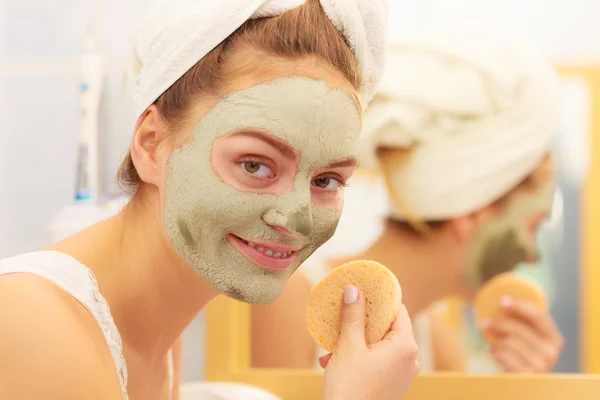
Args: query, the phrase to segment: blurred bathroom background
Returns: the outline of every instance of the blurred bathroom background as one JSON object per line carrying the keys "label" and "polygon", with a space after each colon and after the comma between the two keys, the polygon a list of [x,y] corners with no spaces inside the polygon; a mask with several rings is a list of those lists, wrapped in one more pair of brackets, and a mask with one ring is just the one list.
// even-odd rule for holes
{"label": "blurred bathroom background", "polygon": [[[80,128],[82,81],[80,60],[90,45],[100,52],[105,65],[98,125],[98,193],[100,200],[112,198],[118,193],[114,183],[116,171],[128,147],[135,121],[131,108],[131,87],[125,75],[133,33],[147,1],[138,0],[0,0],[0,258],[39,249],[47,245],[68,226],[57,224],[57,218],[63,209],[73,202],[77,173],[78,140]],[[600,0],[391,0],[391,36],[398,37],[456,20],[474,20],[532,45],[554,62],[569,65],[600,65]],[[579,81],[565,81],[565,127],[556,136],[560,147],[562,168],[559,183],[559,213],[546,233],[546,268],[538,278],[544,280],[552,298],[561,298],[560,306],[552,310],[568,342],[556,371],[578,372],[580,364],[578,301],[580,252],[581,188],[586,169],[589,163],[588,140],[590,113],[600,110],[590,110],[588,90]],[[184,337],[182,381],[200,380],[203,375],[204,326],[201,314],[187,330]],[[552,245],[558,236],[560,245]],[[108,207],[98,212],[112,212]],[[81,215],[83,219],[95,216]]]}

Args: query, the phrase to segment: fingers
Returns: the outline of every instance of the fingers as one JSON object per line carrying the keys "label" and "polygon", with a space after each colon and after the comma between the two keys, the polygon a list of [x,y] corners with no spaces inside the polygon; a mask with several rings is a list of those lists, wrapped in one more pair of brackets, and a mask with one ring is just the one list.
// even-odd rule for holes
{"label": "fingers", "polygon": [[381,343],[389,342],[390,341],[399,346],[398,348],[404,355],[406,359],[415,363],[417,372],[418,375],[419,366],[417,361],[418,355],[418,347],[415,340],[410,317],[404,305],[401,305],[400,310],[390,330]]}
{"label": "fingers", "polygon": [[513,352],[507,351],[506,349],[496,348],[491,349],[491,353],[494,358],[503,368],[505,372],[514,373],[529,373],[533,372],[529,368],[523,361],[523,359]]}
{"label": "fingers", "polygon": [[413,336],[412,323],[410,317],[406,308],[402,303],[400,309],[400,310],[394,322],[391,327],[390,331],[386,337],[386,338],[398,335],[398,336],[405,337],[409,335],[412,337]]}
{"label": "fingers", "polygon": [[392,340],[400,342],[409,342],[414,341],[414,334],[413,334],[411,321],[407,311],[404,305],[401,305],[400,310],[396,318],[389,331],[380,342],[374,344],[369,348],[376,348],[381,347],[387,345],[385,343]]}
{"label": "fingers", "polygon": [[367,346],[371,349],[376,349],[385,346],[387,346],[387,342],[398,339],[398,332],[396,331],[390,330],[384,337],[380,342],[378,342],[374,343],[369,346]]}
{"label": "fingers", "polygon": [[508,316],[522,320],[533,327],[542,335],[549,338],[556,338],[561,336],[559,331],[553,319],[549,313],[539,307],[535,304],[528,301],[517,301],[506,295],[501,301],[501,305]]}
{"label": "fingers", "polygon": [[561,347],[554,343],[548,340],[539,339],[538,343],[532,344],[531,341],[517,335],[511,334],[501,338],[492,344],[492,350],[507,351],[515,354],[527,368],[525,371],[515,371],[518,372],[546,372],[550,371],[558,359],[560,353]]}
{"label": "fingers", "polygon": [[494,333],[498,339],[492,344],[492,353],[498,362],[502,364],[507,372],[532,373],[546,372],[550,371],[558,359],[564,341],[549,313],[542,310],[534,304],[522,301],[518,302],[504,297],[502,305],[507,312],[508,318],[482,321],[482,329],[487,332]]}
{"label": "fingers", "polygon": [[[407,310],[403,304],[390,330],[381,341],[373,344],[368,347],[372,350],[378,350],[382,348],[386,348],[385,352],[394,352],[398,351],[403,354],[405,359],[409,361],[416,361],[418,357],[418,347],[415,340],[410,319]],[[418,369],[418,361],[416,364]]]}
{"label": "fingers", "polygon": [[365,313],[364,298],[357,288],[351,285],[344,288],[343,301],[341,312],[340,334],[336,353],[345,349],[356,348],[366,348],[365,331]]}
{"label": "fingers", "polygon": [[508,318],[494,321],[486,321],[488,326],[483,328],[489,332],[495,332],[500,339],[493,347],[506,349],[514,355],[506,361],[511,368],[516,368],[515,359],[520,359],[520,367],[525,369],[513,372],[546,372],[552,369],[559,357],[564,344],[564,340],[550,313],[542,309],[535,304],[527,301],[517,301],[507,296],[501,300],[501,304]]}
{"label": "fingers", "polygon": [[491,353],[497,361],[501,363],[507,372],[524,373],[541,373],[548,372],[551,368],[553,364],[550,359],[543,354],[531,349],[525,342],[515,337],[511,337],[507,339],[493,344],[491,349]]}
{"label": "fingers", "polygon": [[482,322],[483,329],[487,332],[496,334],[497,337],[503,338],[512,336],[520,338],[520,340],[527,344],[530,348],[535,349],[539,346],[540,342],[544,340],[536,331],[531,329],[532,328],[518,320],[512,319],[504,319],[500,320],[490,320]]}
{"label": "fingers", "polygon": [[324,369],[326,368],[332,356],[332,354],[331,353],[319,358],[319,362],[320,366]]}
{"label": "fingers", "polygon": [[391,340],[398,335],[398,332],[393,330],[391,330],[384,336],[383,341],[387,340]]}
{"label": "fingers", "polygon": [[505,349],[515,353],[522,359],[522,364],[527,365],[532,372],[546,372],[550,370],[556,362],[560,354],[563,343],[540,335],[538,331],[520,320],[514,319],[505,319],[507,320],[489,321],[485,330],[496,334],[498,338],[493,344],[493,348],[500,349]]}

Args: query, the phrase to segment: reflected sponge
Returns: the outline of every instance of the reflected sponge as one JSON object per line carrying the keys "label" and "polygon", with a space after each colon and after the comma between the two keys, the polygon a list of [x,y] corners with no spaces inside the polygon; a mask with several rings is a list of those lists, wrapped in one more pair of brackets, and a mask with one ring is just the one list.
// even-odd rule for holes
{"label": "reflected sponge", "polygon": [[[505,296],[509,296],[513,299],[519,301],[527,301],[532,303],[546,311],[549,307],[549,303],[540,285],[532,279],[519,275],[513,272],[508,272],[496,276],[487,282],[475,295],[473,301],[474,315],[475,321],[478,325],[485,319],[490,318],[496,320],[500,320],[506,317],[505,311],[501,306],[501,299]],[[491,332],[484,332],[485,339],[489,342],[493,342],[497,337]]]}

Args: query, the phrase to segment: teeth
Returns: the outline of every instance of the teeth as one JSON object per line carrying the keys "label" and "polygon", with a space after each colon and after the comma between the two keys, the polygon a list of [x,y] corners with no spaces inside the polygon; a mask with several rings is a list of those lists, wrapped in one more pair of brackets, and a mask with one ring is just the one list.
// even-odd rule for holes
{"label": "teeth", "polygon": [[282,258],[289,257],[293,252],[294,251],[282,252],[276,252],[270,249],[261,247],[252,242],[244,241],[247,245],[261,252],[270,257],[277,258]]}

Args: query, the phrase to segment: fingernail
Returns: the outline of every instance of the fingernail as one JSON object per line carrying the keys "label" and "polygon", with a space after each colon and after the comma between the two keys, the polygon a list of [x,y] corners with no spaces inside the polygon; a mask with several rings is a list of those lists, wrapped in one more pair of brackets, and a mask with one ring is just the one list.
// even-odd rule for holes
{"label": "fingernail", "polygon": [[358,292],[357,288],[351,285],[344,287],[344,291],[343,298],[345,304],[351,304],[357,301],[358,299]]}
{"label": "fingernail", "polygon": [[509,296],[503,296],[500,301],[500,305],[505,308],[508,308],[512,306],[513,301],[511,297]]}

